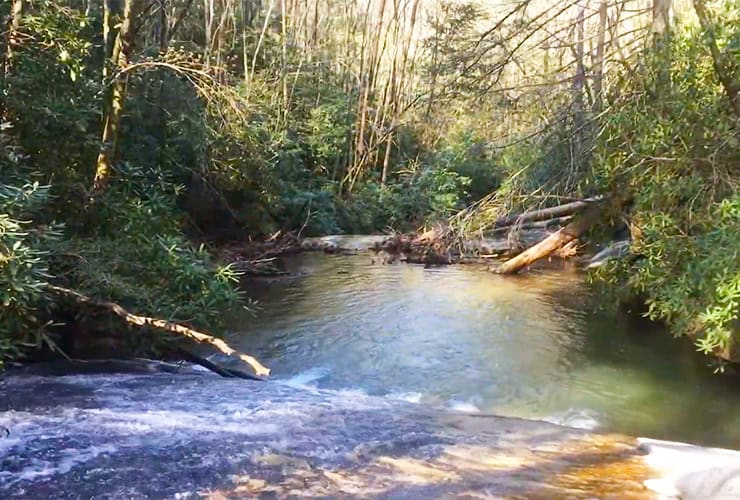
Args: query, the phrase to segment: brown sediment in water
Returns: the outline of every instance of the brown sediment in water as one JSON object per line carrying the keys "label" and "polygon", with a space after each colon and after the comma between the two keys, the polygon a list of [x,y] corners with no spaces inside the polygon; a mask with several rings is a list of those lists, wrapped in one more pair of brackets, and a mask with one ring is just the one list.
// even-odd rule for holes
{"label": "brown sediment in water", "polygon": [[551,486],[557,495],[574,498],[593,497],[599,498],[640,499],[655,498],[655,494],[645,487],[644,481],[656,477],[656,473],[644,461],[633,439],[617,436],[609,435],[605,436],[595,436],[581,442],[569,443],[557,454],[565,454],[556,459],[555,463],[565,462],[565,466],[553,473]]}
{"label": "brown sediment in water", "polygon": [[[480,426],[473,422],[472,427],[481,429],[481,444],[456,444],[416,447],[412,446],[389,453],[387,448],[370,444],[361,447],[349,456],[346,466],[330,469],[314,469],[307,460],[273,454],[255,457],[256,469],[234,479],[234,488],[201,493],[206,497],[215,499],[259,495],[289,496],[372,497],[400,496],[422,498],[436,498],[440,497],[554,499],[559,498],[648,499],[657,497],[643,485],[645,480],[657,477],[657,473],[645,464],[635,439],[619,435],[601,435],[534,422],[489,420]],[[452,422],[452,432],[471,432],[470,420],[459,426]],[[464,421],[466,416],[455,420]]]}

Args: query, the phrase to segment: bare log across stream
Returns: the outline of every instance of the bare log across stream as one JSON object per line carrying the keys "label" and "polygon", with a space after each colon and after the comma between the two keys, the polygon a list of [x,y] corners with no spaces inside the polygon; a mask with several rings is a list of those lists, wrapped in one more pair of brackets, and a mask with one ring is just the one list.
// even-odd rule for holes
{"label": "bare log across stream", "polygon": [[514,214],[499,218],[494,224],[494,227],[501,228],[523,223],[527,222],[544,221],[551,219],[556,219],[560,217],[572,215],[588,207],[594,203],[600,201],[601,197],[594,197],[548,208],[537,210],[526,211],[520,214]]}
{"label": "bare log across stream", "polygon": [[603,197],[594,197],[540,210],[526,211],[521,214],[502,217],[495,222],[492,229],[475,235],[460,233],[452,226],[438,226],[430,230],[409,235],[397,234],[375,244],[373,249],[377,252],[384,252],[390,256],[383,262],[390,263],[398,260],[429,265],[441,265],[455,263],[483,262],[487,259],[506,256],[512,257],[495,271],[504,274],[513,274],[536,261],[553,254],[566,258],[575,254],[576,247],[571,243],[588,230],[599,218]]}
{"label": "bare log across stream", "polygon": [[266,376],[270,374],[270,369],[262,365],[256,358],[237,351],[230,346],[223,340],[170,321],[132,314],[116,303],[99,301],[73,290],[53,285],[46,285],[47,289],[57,294],[70,297],[79,302],[106,309],[118,316],[131,325],[140,326],[148,326],[191,339],[199,343],[211,345],[227,356],[234,355],[253,368],[257,376]]}
{"label": "bare log across stream", "polygon": [[497,268],[496,272],[503,274],[514,274],[524,268],[541,259],[546,257],[582,235],[599,220],[601,209],[599,203],[594,202],[586,203],[584,211],[576,215],[572,222],[525,251],[507,261]]}
{"label": "bare log across stream", "polygon": [[537,229],[545,229],[557,226],[561,226],[569,222],[573,219],[573,215],[568,215],[540,221],[519,222],[507,226],[497,227],[490,232],[493,234],[505,233],[511,231]]}

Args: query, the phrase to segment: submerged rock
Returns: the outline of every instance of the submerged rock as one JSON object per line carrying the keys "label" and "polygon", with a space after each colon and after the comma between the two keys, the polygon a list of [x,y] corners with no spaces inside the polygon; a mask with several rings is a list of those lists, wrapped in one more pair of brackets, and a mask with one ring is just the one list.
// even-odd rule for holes
{"label": "submerged rock", "polygon": [[682,498],[710,498],[714,491],[732,491],[737,483],[735,468],[740,467],[740,453],[682,445],[681,452],[690,451],[688,457],[672,462],[658,459],[673,444],[643,443],[629,437],[596,433],[534,421],[447,412],[401,401],[358,394],[299,389],[280,384],[221,379],[207,374],[144,373],[70,375],[66,376],[12,375],[0,380],[0,424],[10,429],[10,436],[0,440],[0,497],[13,498],[133,497],[137,498],[250,497],[257,495],[290,496],[431,497],[477,495],[526,498],[652,498],[656,495],[648,486],[682,494]]}

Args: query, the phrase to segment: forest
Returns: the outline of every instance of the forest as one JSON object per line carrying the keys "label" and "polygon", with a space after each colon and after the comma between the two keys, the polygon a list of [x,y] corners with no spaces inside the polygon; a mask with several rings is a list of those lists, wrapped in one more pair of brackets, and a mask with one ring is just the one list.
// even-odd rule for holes
{"label": "forest", "polygon": [[688,336],[699,351],[726,361],[738,360],[740,283],[740,2],[735,0],[172,0],[5,0],[0,8],[4,28],[0,44],[0,364],[43,351],[64,355],[97,349],[112,331],[147,330],[124,338],[129,352],[164,356],[176,342],[171,325],[221,335],[224,310],[252,306],[240,285],[240,269],[222,257],[224,245],[265,241],[284,235],[410,233],[438,226],[460,239],[495,231],[497,220],[510,213],[554,207],[582,199],[603,199],[596,224],[589,227],[584,243],[629,237],[629,256],[611,261],[588,274],[596,286],[624,303],[642,303],[645,316],[666,323],[676,336]]}

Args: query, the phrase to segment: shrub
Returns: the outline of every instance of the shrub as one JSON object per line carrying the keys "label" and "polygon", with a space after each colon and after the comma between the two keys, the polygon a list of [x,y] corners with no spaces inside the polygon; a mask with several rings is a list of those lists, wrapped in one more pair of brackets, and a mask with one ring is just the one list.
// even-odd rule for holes
{"label": "shrub", "polygon": [[0,368],[4,359],[17,357],[28,347],[40,345],[45,338],[41,316],[41,312],[46,303],[45,287],[49,278],[49,247],[60,238],[58,227],[34,225],[30,218],[44,208],[48,197],[48,188],[27,184],[19,187],[8,184],[0,184]]}
{"label": "shrub", "polygon": [[[740,246],[740,203],[737,165],[740,159],[735,120],[722,87],[716,80],[711,58],[699,33],[691,29],[675,35],[662,50],[655,50],[646,57],[640,78],[632,80],[624,98],[612,103],[612,111],[606,115],[604,132],[596,150],[594,177],[601,187],[617,196],[631,193],[632,250],[640,257],[635,261],[616,263],[599,273],[608,282],[624,284],[631,292],[645,297],[650,318],[665,320],[677,335],[693,335],[701,352],[729,355],[737,338],[740,303],[740,269],[737,252]],[[735,38],[740,34],[735,22]],[[730,29],[727,24],[720,32]]]}
{"label": "shrub", "polygon": [[93,233],[85,236],[69,235],[63,255],[55,260],[54,273],[69,280],[69,286],[96,298],[115,302],[140,313],[189,323],[211,331],[223,329],[223,312],[238,305],[242,297],[236,286],[238,275],[230,266],[217,266],[204,246],[194,247],[182,234],[182,213],[176,208],[176,195],[183,188],[173,182],[171,176],[155,168],[144,169],[127,166],[119,174],[123,179],[113,183],[95,206]]}

